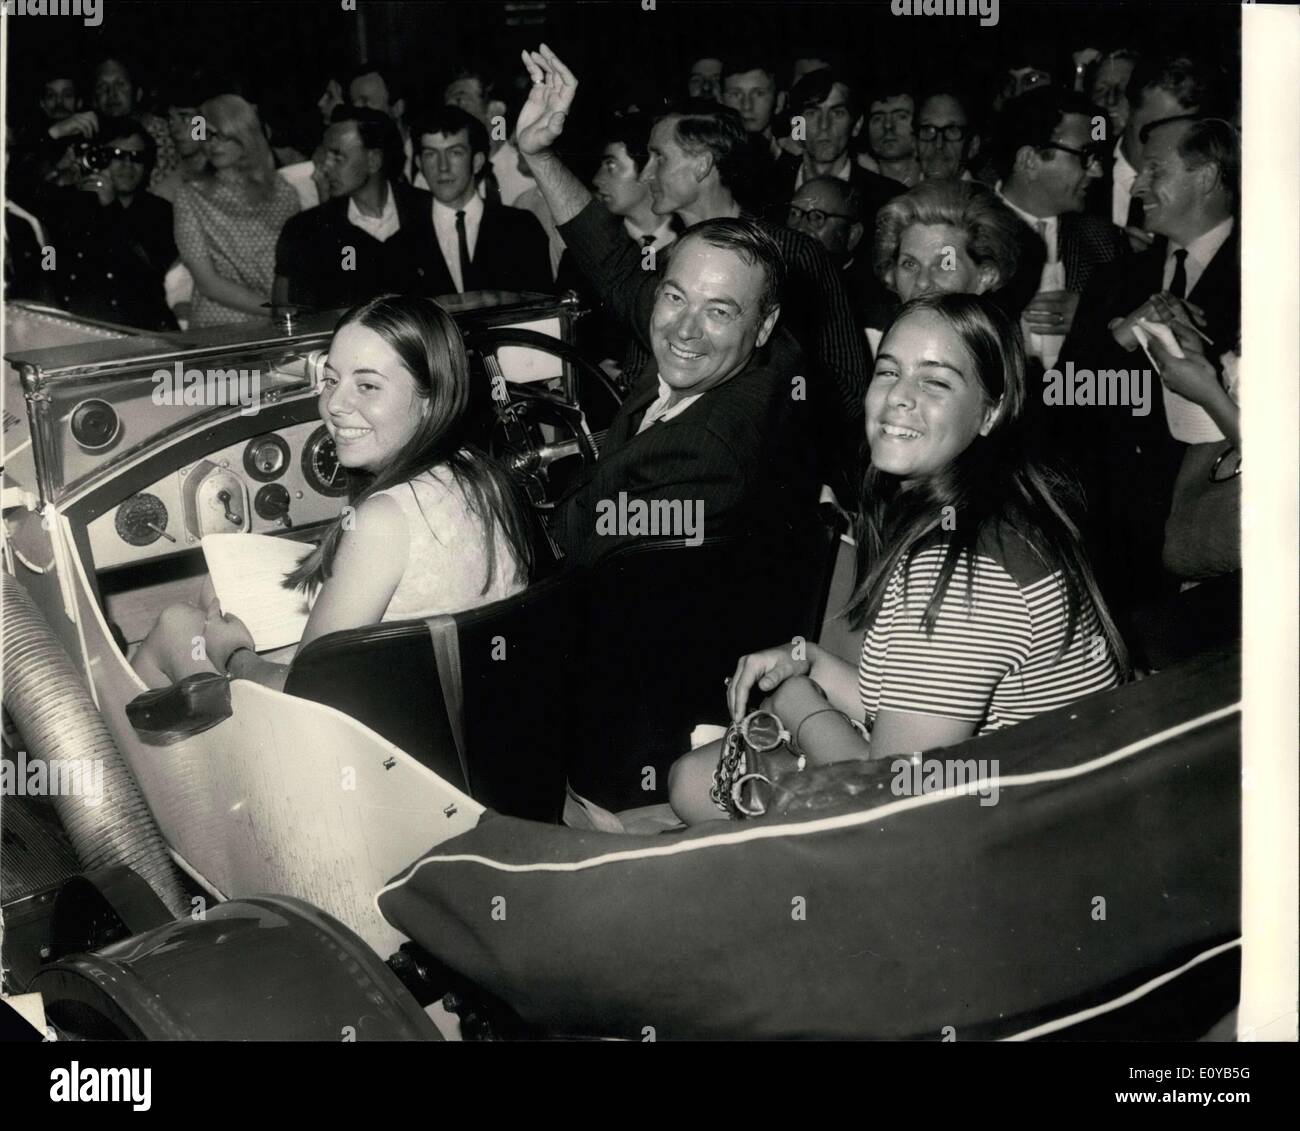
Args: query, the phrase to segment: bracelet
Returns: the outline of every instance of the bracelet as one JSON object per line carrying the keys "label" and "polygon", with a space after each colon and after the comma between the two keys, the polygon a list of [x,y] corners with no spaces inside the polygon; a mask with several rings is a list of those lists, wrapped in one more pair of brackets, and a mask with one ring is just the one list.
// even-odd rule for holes
{"label": "bracelet", "polygon": [[[797,726],[792,745],[797,750],[801,750],[799,742],[799,736],[804,725],[812,718],[824,713],[832,712],[842,715],[842,713],[836,708],[829,706],[809,713]],[[804,755],[801,753],[799,756],[802,761]],[[799,768],[803,768],[802,764]]]}
{"label": "bracelet", "polygon": [[247,646],[239,646],[228,656],[223,671],[228,675],[232,674],[230,670],[233,659],[241,652],[249,652],[257,655],[253,650]]}

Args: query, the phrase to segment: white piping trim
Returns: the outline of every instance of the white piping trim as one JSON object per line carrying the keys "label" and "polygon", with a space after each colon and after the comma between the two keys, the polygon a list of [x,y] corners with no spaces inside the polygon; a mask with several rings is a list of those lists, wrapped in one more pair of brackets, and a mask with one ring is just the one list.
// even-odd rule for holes
{"label": "white piping trim", "polygon": [[[879,822],[891,816],[918,808],[974,794],[989,779],[981,778],[976,781],[915,797],[906,798],[866,811],[800,823],[747,829],[665,846],[609,853],[586,860],[550,863],[507,864],[476,854],[460,854],[424,857],[410,865],[407,871],[381,889],[375,896],[376,909],[381,896],[407,883],[421,867],[431,863],[476,863],[500,872],[578,872],[610,863],[669,856],[755,840],[789,836],[805,836]],[[1151,747],[1241,711],[1238,702],[1228,706],[1173,726],[1088,762],[1072,767],[996,779],[1000,789],[1069,779],[1099,770]]]}
{"label": "white piping trim", "polygon": [[1239,938],[1219,945],[1201,953],[1174,970],[1168,971],[1115,999],[1039,1025],[1001,1040],[1007,1041],[1026,1041],[1076,1024],[1118,1009],[1139,999],[1198,965],[1243,944]]}

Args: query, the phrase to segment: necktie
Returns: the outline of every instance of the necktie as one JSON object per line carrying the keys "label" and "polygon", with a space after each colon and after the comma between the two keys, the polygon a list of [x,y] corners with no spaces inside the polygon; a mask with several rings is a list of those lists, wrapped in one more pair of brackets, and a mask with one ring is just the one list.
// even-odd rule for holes
{"label": "necktie", "polygon": [[1055,260],[1054,250],[1051,246],[1048,240],[1048,221],[1040,218],[1037,222],[1037,231],[1043,243],[1048,263]]}
{"label": "necktie", "polygon": [[469,276],[471,264],[470,254],[468,248],[464,209],[456,212],[456,226],[459,262],[462,291],[467,291],[471,289]]}
{"label": "necktie", "polygon": [[1127,226],[1133,228],[1143,228],[1145,214],[1142,199],[1130,195],[1130,200],[1127,219]]}
{"label": "necktie", "polygon": [[1178,298],[1185,298],[1187,285],[1186,260],[1188,253],[1187,249],[1180,249],[1174,252],[1175,266],[1169,289],[1171,294]]}

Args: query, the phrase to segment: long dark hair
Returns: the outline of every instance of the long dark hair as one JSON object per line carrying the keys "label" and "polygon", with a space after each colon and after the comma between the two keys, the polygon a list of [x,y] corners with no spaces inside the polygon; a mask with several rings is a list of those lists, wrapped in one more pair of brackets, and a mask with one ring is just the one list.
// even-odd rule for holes
{"label": "long dark hair", "polygon": [[[484,525],[489,570],[481,593],[487,593],[495,578],[496,534],[499,523],[521,573],[531,571],[533,559],[528,508],[508,471],[470,442],[471,431],[487,391],[474,389],[463,339],[452,318],[433,299],[411,296],[384,295],[352,308],[336,323],[335,334],[353,322],[374,331],[393,349],[415,381],[418,396],[429,402],[429,410],[411,438],[379,472],[348,470],[348,500],[352,511],[375,493],[408,481],[435,467],[446,468],[464,493],[471,512]],[[318,547],[286,578],[285,587],[313,591],[328,580],[350,508],[346,509],[329,528]]]}
{"label": "long dark hair", "polygon": [[915,298],[900,308],[893,325],[919,310],[935,313],[954,330],[973,359],[987,403],[998,406],[988,436],[977,436],[946,468],[907,489],[899,477],[869,465],[864,476],[856,528],[856,585],[847,613],[855,629],[871,623],[881,609],[890,579],[901,560],[907,569],[920,550],[938,545],[944,548],[943,564],[922,618],[926,631],[932,635],[951,579],[963,557],[967,559],[967,602],[973,599],[974,556],[982,536],[1003,541],[1008,534],[1018,535],[1047,567],[1062,574],[1068,619],[1062,655],[1073,640],[1086,599],[1092,601],[1105,637],[1122,672],[1130,671],[1126,646],[1107,609],[1090,566],[1075,518],[1083,502],[1077,484],[1067,475],[1039,463],[1031,453],[1025,411],[1025,356],[1020,330],[989,297],[963,294],[931,294]]}

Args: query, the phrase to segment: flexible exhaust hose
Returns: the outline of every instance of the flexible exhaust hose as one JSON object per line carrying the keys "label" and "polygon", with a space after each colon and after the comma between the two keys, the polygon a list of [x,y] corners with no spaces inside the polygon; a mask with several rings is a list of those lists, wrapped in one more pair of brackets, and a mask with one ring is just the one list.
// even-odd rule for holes
{"label": "flexible exhaust hose", "polygon": [[102,763],[102,801],[87,805],[85,797],[54,790],[53,802],[83,869],[120,865],[131,868],[149,884],[174,916],[186,915],[190,906],[152,815],[78,671],[27,590],[8,573],[0,569],[0,615],[2,619],[3,701],[25,741],[28,757],[47,761],[52,782],[76,777],[55,778],[57,763],[71,763],[84,782],[84,767]]}

